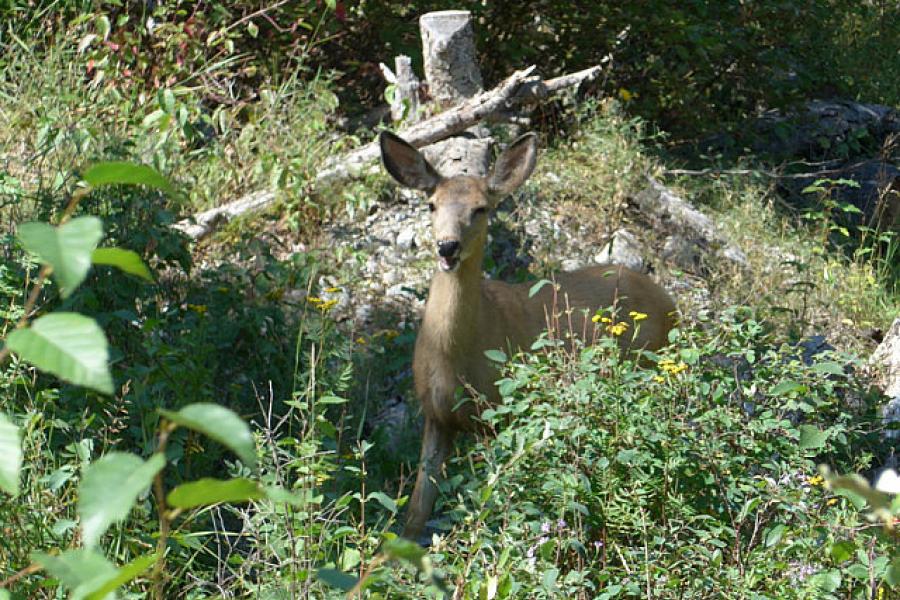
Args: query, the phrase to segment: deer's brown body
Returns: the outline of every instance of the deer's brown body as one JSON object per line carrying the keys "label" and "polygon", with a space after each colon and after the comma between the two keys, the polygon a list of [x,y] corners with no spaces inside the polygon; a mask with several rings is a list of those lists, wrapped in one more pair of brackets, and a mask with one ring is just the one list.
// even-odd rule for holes
{"label": "deer's brown body", "polygon": [[[491,404],[499,400],[495,382],[499,374],[483,352],[490,349],[527,348],[547,326],[547,314],[568,308],[565,320],[574,333],[593,335],[593,323],[584,323],[597,309],[616,306],[617,320],[629,323],[628,334],[619,337],[623,347],[655,349],[664,345],[673,323],[675,306],[666,292],[646,276],[617,265],[599,266],[557,275],[555,287],[548,285],[529,298],[530,284],[513,285],[482,278],[482,266],[488,214],[498,201],[521,185],[533,171],[536,155],[536,137],[530,134],[517,139],[498,159],[492,174],[485,178],[465,176],[442,178],[413,147],[390,133],[381,134],[382,157],[387,170],[403,185],[429,192],[439,269],[432,280],[423,320],[417,339],[413,364],[415,389],[425,417],[422,451],[416,484],[409,505],[405,537],[416,537],[424,527],[436,500],[442,465],[452,451],[456,433],[474,428],[478,407],[474,402],[457,403],[456,389],[467,384],[488,398]],[[628,316],[631,310],[648,315],[637,328]]]}

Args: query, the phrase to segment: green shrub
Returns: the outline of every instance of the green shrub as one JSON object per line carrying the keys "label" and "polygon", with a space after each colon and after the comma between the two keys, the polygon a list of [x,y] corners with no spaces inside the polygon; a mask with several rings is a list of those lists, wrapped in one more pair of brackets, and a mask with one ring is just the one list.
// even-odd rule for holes
{"label": "green shrub", "polygon": [[[475,441],[456,461],[444,490],[444,522],[451,529],[436,542],[430,557],[464,597],[610,598],[615,597],[710,598],[716,597],[839,598],[885,587],[890,536],[865,527],[857,509],[843,496],[826,492],[816,466],[823,461],[843,471],[866,471],[884,450],[872,428],[877,399],[855,380],[856,358],[827,352],[805,365],[796,346],[778,345],[758,323],[730,310],[717,321],[709,320],[674,334],[675,345],[643,368],[620,356],[612,344],[566,351],[543,351],[516,359],[498,383],[504,402],[482,416],[498,432],[496,438]],[[394,580],[376,573],[371,588],[415,598],[413,578]],[[859,576],[863,567],[874,579]]]}

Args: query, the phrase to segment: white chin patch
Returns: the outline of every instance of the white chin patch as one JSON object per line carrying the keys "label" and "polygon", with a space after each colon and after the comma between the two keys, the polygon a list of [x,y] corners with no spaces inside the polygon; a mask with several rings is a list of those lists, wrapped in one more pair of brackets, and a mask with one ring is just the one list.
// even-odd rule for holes
{"label": "white chin patch", "polygon": [[442,272],[451,272],[455,270],[459,265],[459,257],[442,257],[438,256],[438,265]]}

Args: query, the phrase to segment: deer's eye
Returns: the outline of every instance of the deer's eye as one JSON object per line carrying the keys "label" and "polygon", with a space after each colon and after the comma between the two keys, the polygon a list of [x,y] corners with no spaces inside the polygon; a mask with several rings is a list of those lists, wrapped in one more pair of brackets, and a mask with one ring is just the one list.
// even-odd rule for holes
{"label": "deer's eye", "polygon": [[436,209],[435,205],[433,202],[429,202],[428,204],[428,208],[430,212],[434,212]]}
{"label": "deer's eye", "polygon": [[483,206],[481,206],[474,209],[473,214],[474,215],[476,216],[486,214],[487,210],[487,207]]}

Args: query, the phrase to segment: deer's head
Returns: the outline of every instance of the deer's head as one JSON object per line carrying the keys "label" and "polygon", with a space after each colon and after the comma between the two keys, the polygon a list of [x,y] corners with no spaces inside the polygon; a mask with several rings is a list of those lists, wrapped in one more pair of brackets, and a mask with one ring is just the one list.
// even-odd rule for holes
{"label": "deer's head", "polygon": [[424,191],[428,194],[428,204],[431,214],[438,265],[443,272],[454,272],[464,260],[475,254],[480,255],[485,242],[489,214],[503,198],[518,188],[533,173],[537,152],[537,136],[531,132],[519,137],[499,156],[487,178],[463,175],[444,178],[438,173],[419,151],[398,136],[385,131],[379,137],[383,164],[393,178],[403,186]]}

